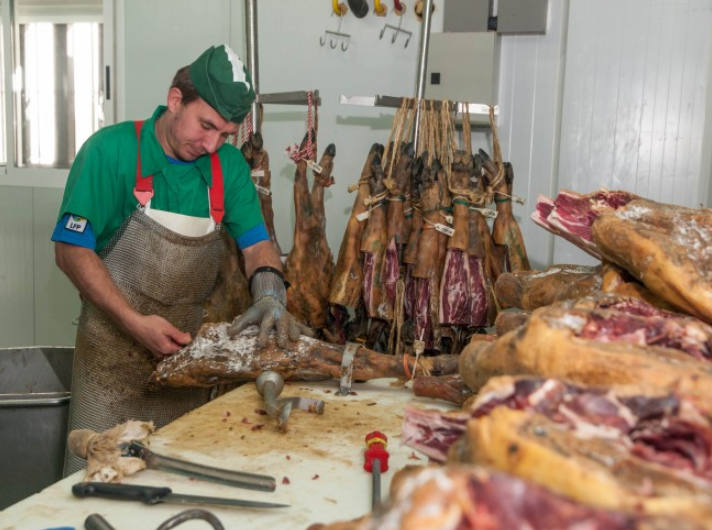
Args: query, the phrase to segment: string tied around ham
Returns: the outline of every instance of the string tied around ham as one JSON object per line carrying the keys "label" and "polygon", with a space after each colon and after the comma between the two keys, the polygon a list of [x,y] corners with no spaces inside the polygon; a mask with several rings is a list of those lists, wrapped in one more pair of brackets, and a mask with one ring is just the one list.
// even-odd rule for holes
{"label": "string tied around ham", "polygon": [[316,109],[314,104],[312,91],[307,91],[307,135],[305,145],[300,149],[296,143],[289,146],[285,149],[286,154],[295,164],[303,160],[316,160],[316,147],[313,136],[316,131]]}

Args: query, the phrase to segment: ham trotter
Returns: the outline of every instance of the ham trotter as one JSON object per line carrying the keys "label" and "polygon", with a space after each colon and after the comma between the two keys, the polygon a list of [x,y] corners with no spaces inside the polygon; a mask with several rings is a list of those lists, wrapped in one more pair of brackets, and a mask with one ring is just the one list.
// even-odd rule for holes
{"label": "ham trotter", "polygon": [[281,255],[281,249],[277,240],[274,224],[274,214],[272,205],[271,178],[269,156],[267,152],[264,148],[264,144],[262,136],[260,132],[254,132],[246,142],[242,145],[241,150],[251,170],[251,176],[257,190],[262,213],[269,236],[276,248],[277,252]]}
{"label": "ham trotter", "polygon": [[370,195],[369,182],[373,166],[380,166],[384,149],[383,145],[375,143],[371,148],[365,161],[357,187],[357,193],[341,244],[330,287],[329,302],[336,305],[355,307],[359,305],[361,299],[363,274],[360,250],[362,232],[366,224],[365,219],[362,218],[367,209],[365,202],[366,198]]}
{"label": "ham trotter", "polygon": [[415,377],[413,381],[413,391],[416,396],[427,397],[439,399],[461,405],[472,395],[472,391],[465,385],[459,374],[450,374],[439,376],[423,376]]}
{"label": "ham trotter", "polygon": [[[253,381],[265,370],[277,371],[286,381],[313,381],[339,378],[342,370],[341,363],[344,347],[304,336],[286,349],[279,348],[273,338],[269,339],[267,346],[259,351],[255,346],[258,330],[256,326],[249,327],[232,340],[227,333],[229,322],[203,326],[193,342],[172,356],[164,358],[157,366],[152,376],[153,381],[163,386],[176,387],[205,387],[220,383]],[[359,347],[353,361],[353,379],[360,381],[384,377],[407,377],[403,357],[378,353],[363,347]],[[457,372],[457,357],[449,354],[418,359],[416,375],[427,373],[439,375]],[[414,368],[415,358],[405,356],[409,374]]]}
{"label": "ham trotter", "polygon": [[311,193],[309,193],[306,172],[306,160],[300,160],[297,164],[294,187],[294,196],[296,217],[293,247],[285,262],[285,279],[291,284],[287,292],[287,309],[296,317],[306,324],[316,329],[325,329],[327,319],[329,286],[333,267],[333,259],[326,239],[325,226],[324,189],[334,183],[332,175],[335,152],[335,145],[330,143],[325,150],[319,163],[322,172],[313,171],[314,179]]}

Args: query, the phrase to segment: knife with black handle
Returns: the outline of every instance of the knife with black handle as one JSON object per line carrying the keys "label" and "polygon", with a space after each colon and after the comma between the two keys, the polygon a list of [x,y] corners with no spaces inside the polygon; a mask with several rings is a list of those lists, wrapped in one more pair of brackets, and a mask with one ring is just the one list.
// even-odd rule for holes
{"label": "knife with black handle", "polygon": [[98,497],[119,500],[128,500],[139,501],[149,505],[161,503],[194,504],[204,505],[202,504],[255,508],[275,508],[286,507],[290,505],[284,504],[229,498],[213,497],[173,493],[169,487],[158,487],[142,485],[94,482],[83,482],[75,484],[72,488],[72,493],[77,497],[83,498],[88,497]]}

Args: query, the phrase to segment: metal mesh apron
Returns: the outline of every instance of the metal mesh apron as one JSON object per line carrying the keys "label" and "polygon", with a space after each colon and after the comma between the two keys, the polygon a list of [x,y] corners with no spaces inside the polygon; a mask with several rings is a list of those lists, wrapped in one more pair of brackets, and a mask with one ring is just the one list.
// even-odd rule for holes
{"label": "metal mesh apron", "polygon": [[[151,353],[116,326],[104,312],[85,300],[80,317],[73,366],[71,403],[69,417],[69,430],[84,428],[101,431],[130,419],[153,421],[159,427],[206,402],[209,389],[177,389],[153,388],[148,381],[156,363]],[[202,304],[213,291],[225,248],[220,228],[207,235],[199,237],[186,237],[169,230],[137,209],[127,220],[100,254],[112,277],[133,308],[142,314],[159,314],[179,329],[195,336],[202,319]],[[85,461],[67,452],[64,470],[65,476],[85,466]]]}

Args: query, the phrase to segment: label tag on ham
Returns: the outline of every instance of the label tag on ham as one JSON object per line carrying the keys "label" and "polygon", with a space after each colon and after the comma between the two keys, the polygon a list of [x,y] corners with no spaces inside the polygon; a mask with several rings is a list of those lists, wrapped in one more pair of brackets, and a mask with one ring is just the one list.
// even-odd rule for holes
{"label": "label tag on ham", "polygon": [[477,211],[481,213],[484,217],[489,218],[496,218],[497,214],[496,210],[494,210],[487,208],[482,208],[478,207],[470,206],[470,210]]}
{"label": "label tag on ham", "polygon": [[254,169],[252,170],[251,171],[251,177],[259,179],[265,175],[265,173],[263,169]]}
{"label": "label tag on ham", "polygon": [[313,171],[314,173],[321,174],[323,170],[321,166],[315,162],[310,160],[307,160],[307,168]]}
{"label": "label tag on ham", "polygon": [[451,215],[445,214],[441,214],[442,216],[448,224],[453,224],[454,220],[454,217]]}
{"label": "label tag on ham", "polygon": [[410,215],[412,213],[413,209],[411,206],[403,211],[403,214],[406,216]]}
{"label": "label tag on ham", "polygon": [[454,235],[455,231],[454,229],[448,226],[444,225],[440,223],[436,223],[434,226],[437,231],[442,233],[450,237]]}
{"label": "label tag on ham", "polygon": [[268,189],[264,187],[257,184],[254,184],[257,191],[262,194],[266,196],[271,196],[272,194],[272,192]]}
{"label": "label tag on ham", "polygon": [[370,212],[371,211],[367,210],[363,212],[357,215],[356,214],[356,219],[360,222],[365,220],[369,218]]}

